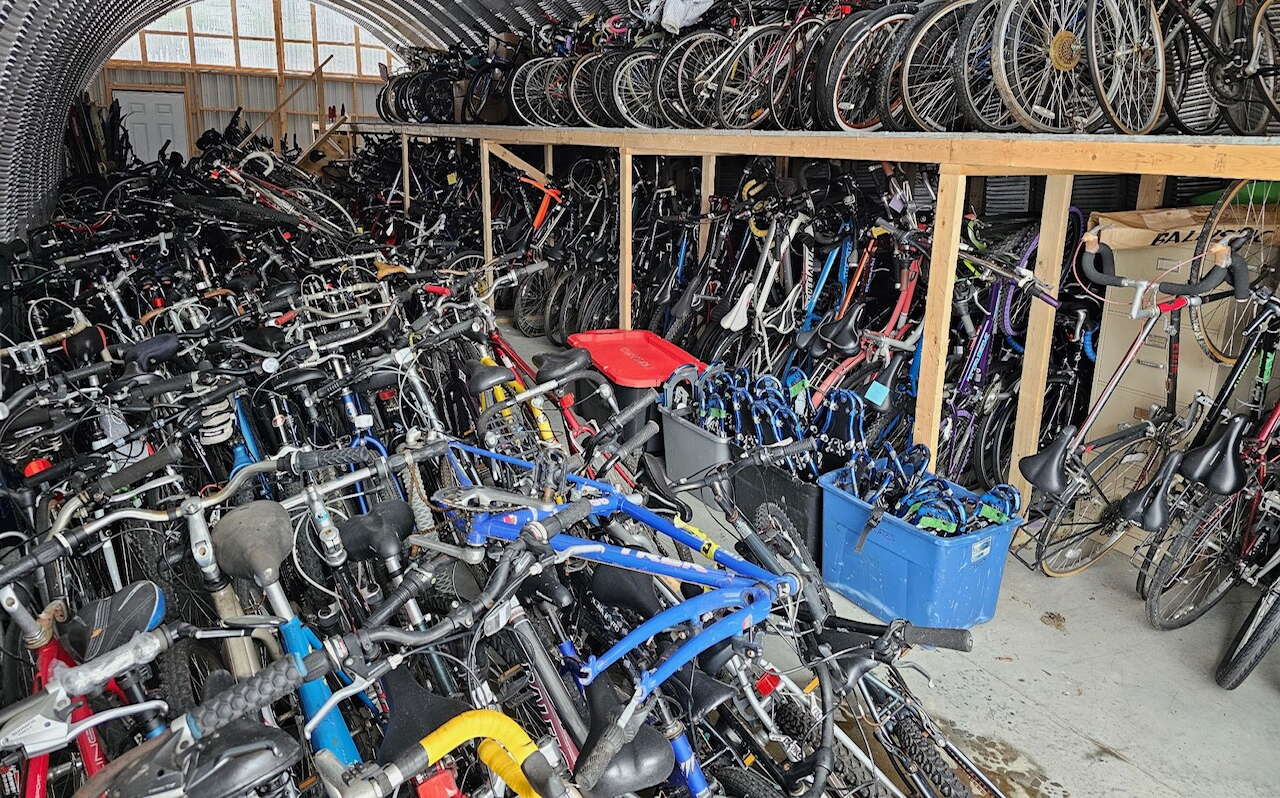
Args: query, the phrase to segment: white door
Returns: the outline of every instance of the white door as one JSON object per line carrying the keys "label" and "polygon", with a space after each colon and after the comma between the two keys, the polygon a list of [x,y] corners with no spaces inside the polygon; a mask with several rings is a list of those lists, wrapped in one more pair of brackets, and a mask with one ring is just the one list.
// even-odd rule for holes
{"label": "white door", "polygon": [[116,90],[113,96],[119,101],[124,125],[128,132],[131,145],[136,156],[144,162],[155,160],[166,141],[170,142],[167,152],[178,152],[185,157],[189,156],[187,117],[185,111],[185,95],[180,92]]}

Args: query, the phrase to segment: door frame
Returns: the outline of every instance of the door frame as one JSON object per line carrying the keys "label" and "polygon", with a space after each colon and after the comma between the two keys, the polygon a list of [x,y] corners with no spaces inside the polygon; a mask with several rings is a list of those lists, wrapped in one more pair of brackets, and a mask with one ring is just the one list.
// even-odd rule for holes
{"label": "door frame", "polygon": [[178,93],[183,95],[184,116],[188,125],[187,138],[188,151],[182,153],[183,157],[189,159],[194,146],[193,133],[197,138],[200,132],[196,132],[191,104],[187,101],[192,97],[185,84],[158,84],[126,83],[112,82],[108,76],[106,87],[108,100],[108,104],[115,101],[117,91],[125,91],[159,93]]}

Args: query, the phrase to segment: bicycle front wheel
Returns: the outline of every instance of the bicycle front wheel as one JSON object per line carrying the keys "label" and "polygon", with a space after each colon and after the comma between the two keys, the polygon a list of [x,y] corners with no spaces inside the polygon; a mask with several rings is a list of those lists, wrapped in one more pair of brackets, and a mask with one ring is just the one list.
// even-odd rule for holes
{"label": "bicycle front wheel", "polygon": [[1234,689],[1244,682],[1280,636],[1280,596],[1275,585],[1271,585],[1264,592],[1233,640],[1215,673],[1215,682],[1224,689]]}
{"label": "bicycle front wheel", "polygon": [[1162,449],[1154,437],[1145,436],[1133,440],[1119,442],[1103,450],[1088,463],[1080,467],[1061,499],[1055,503],[1037,537],[1036,556],[1042,570],[1047,576],[1062,577],[1078,573],[1093,565],[1123,538],[1130,524],[1120,516],[1119,503],[1153,471]]}

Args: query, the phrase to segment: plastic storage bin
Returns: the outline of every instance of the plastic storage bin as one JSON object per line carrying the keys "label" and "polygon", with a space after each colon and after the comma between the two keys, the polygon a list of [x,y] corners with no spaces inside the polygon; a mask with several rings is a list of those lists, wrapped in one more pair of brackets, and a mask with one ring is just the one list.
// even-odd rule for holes
{"label": "plastic storage bin", "polygon": [[[681,366],[693,364],[701,371],[705,365],[676,345],[647,330],[599,330],[578,333],[568,337],[569,346],[585,348],[591,355],[593,366],[612,383],[619,409],[632,403],[644,389],[659,389],[670,375]],[[598,421],[607,420],[612,414],[607,404],[597,396],[575,403],[575,409],[584,417]],[[637,433],[657,412],[656,402],[653,410],[634,419],[624,431],[623,440]],[[593,385],[574,386],[575,397],[587,397],[592,393]],[[662,434],[650,440],[647,451],[662,452]]]}
{"label": "plastic storage bin", "polygon": [[[871,514],[871,506],[835,485],[838,472],[831,472],[819,478],[824,495],[822,572],[825,580],[832,588],[884,621],[900,617],[919,625],[966,628],[988,621],[994,616],[1008,550],[1014,531],[1023,521],[1018,518],[958,537],[944,538],[925,532],[902,520],[887,514],[869,533],[860,552],[854,549]],[[957,493],[972,496],[970,492],[955,486]]]}
{"label": "plastic storage bin", "polygon": [[761,503],[770,502],[778,504],[796,529],[815,562],[821,565],[823,556],[822,535],[823,490],[817,485],[797,479],[788,469],[775,465],[748,465],[733,478],[734,498],[737,505],[749,519],[753,519]]}
{"label": "plastic storage bin", "polygon": [[[661,422],[664,463],[668,477],[674,481],[689,477],[713,466],[730,461],[735,456],[728,439],[717,435],[681,417],[667,407],[658,406]],[[715,509],[716,505],[710,488],[704,488],[697,493],[702,501]]]}

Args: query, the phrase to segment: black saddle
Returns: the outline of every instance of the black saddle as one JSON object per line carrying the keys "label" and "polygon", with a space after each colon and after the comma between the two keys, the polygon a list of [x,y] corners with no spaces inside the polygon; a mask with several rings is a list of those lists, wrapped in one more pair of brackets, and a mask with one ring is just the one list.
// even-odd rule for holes
{"label": "black saddle", "polygon": [[[641,726],[632,740],[624,744],[617,754],[611,759],[594,785],[581,791],[586,798],[607,798],[640,791],[660,784],[670,775],[675,765],[674,755],[669,741],[655,728],[646,724]],[[580,750],[579,765],[589,760],[591,753],[600,742],[608,727],[616,723],[618,714],[625,702],[618,695],[606,673],[596,678],[585,690],[590,719],[588,736]]]}
{"label": "black saddle", "polygon": [[239,295],[248,293],[257,289],[260,284],[260,281],[257,275],[248,274],[228,279],[225,284],[226,288]]}
{"label": "black saddle", "polygon": [[557,264],[562,263],[565,259],[566,249],[559,244],[552,244],[541,251],[542,258],[550,263]]}
{"label": "black saddle", "polygon": [[483,393],[513,380],[514,376],[510,369],[500,366],[483,364],[478,361],[468,361],[465,366],[468,376],[465,385],[466,391],[473,396],[478,396]]}
{"label": "black saddle", "polygon": [[592,576],[591,590],[594,597],[604,605],[631,610],[647,620],[661,612],[663,608],[657,597],[651,576],[629,570],[606,565],[598,565]]}
{"label": "black saddle", "polygon": [[280,566],[293,548],[293,527],[287,510],[276,501],[258,500],[237,507],[224,514],[212,530],[211,536],[217,561],[222,570],[234,577],[252,579],[261,587],[278,581]]}
{"label": "black saddle", "polygon": [[63,341],[63,349],[75,365],[83,367],[99,359],[102,352],[106,347],[106,337],[102,328],[95,325],[78,332]]}
{"label": "black saddle", "polygon": [[164,594],[154,582],[144,580],[130,584],[108,597],[92,601],[82,606],[76,614],[61,627],[60,643],[80,662],[94,658],[123,644],[139,633],[155,629],[164,619],[166,604]]}
{"label": "black saddle", "polygon": [[1143,529],[1155,532],[1161,531],[1167,525],[1171,510],[1168,494],[1168,489],[1179,470],[1183,457],[1182,452],[1173,452],[1167,458],[1149,484],[1125,497],[1119,507],[1119,512],[1124,519],[1138,525]]}
{"label": "black saddle", "polygon": [[298,762],[302,755],[301,745],[289,733],[253,720],[241,718],[191,744],[181,735],[168,734],[130,752],[108,766],[109,775],[102,790],[94,789],[90,794],[118,796],[182,795],[191,798],[225,798],[257,794],[256,790]]}
{"label": "black saddle", "polygon": [[374,372],[357,383],[355,387],[359,393],[371,393],[386,388],[399,386],[400,374],[394,371],[386,370],[380,370]]}
{"label": "black saddle", "polygon": [[390,718],[383,731],[383,737],[376,755],[378,763],[385,764],[418,745],[420,740],[456,716],[470,710],[472,706],[462,701],[432,693],[421,685],[408,668],[401,666],[387,673],[380,681],[390,708]]}
{"label": "black saddle", "polygon": [[849,308],[843,317],[819,324],[816,329],[816,336],[810,341],[808,349],[810,355],[816,358],[821,356],[831,349],[847,357],[856,353],[861,339],[860,330],[860,322],[862,315],[860,304]]}
{"label": "black saddle", "polygon": [[1069,425],[1062,430],[1059,437],[1038,453],[1022,458],[1018,464],[1019,471],[1027,481],[1037,488],[1050,495],[1059,495],[1066,487],[1065,463],[1068,445],[1076,432],[1074,425]]}
{"label": "black saddle", "polygon": [[401,500],[390,500],[377,503],[365,514],[352,516],[341,523],[338,528],[342,543],[350,558],[357,561],[376,559],[383,560],[400,555],[403,541],[414,529],[414,519],[412,510],[408,503]]}
{"label": "black saddle", "polygon": [[1211,491],[1219,495],[1228,495],[1239,491],[1246,483],[1246,472],[1241,455],[1242,437],[1249,423],[1249,416],[1238,414],[1228,420],[1222,427],[1213,441],[1187,452],[1183,458],[1179,473],[1190,481],[1203,484]]}
{"label": "black saddle", "polygon": [[736,689],[688,663],[664,684],[664,693],[676,700],[695,722],[702,720],[713,710],[736,695]]}
{"label": "black saddle", "polygon": [[129,348],[124,355],[125,361],[134,363],[141,371],[152,371],[156,365],[166,362],[176,355],[180,347],[180,340],[177,335],[169,333],[156,336],[140,341]]}
{"label": "black saddle", "polygon": [[259,350],[269,352],[277,352],[283,347],[285,340],[285,332],[277,326],[264,326],[246,330],[241,338],[245,344]]}
{"label": "black saddle", "polygon": [[534,356],[533,363],[538,370],[536,374],[537,382],[542,383],[554,380],[560,380],[575,372],[581,371],[590,367],[592,363],[590,352],[584,348],[574,347],[562,352],[542,354]]}

